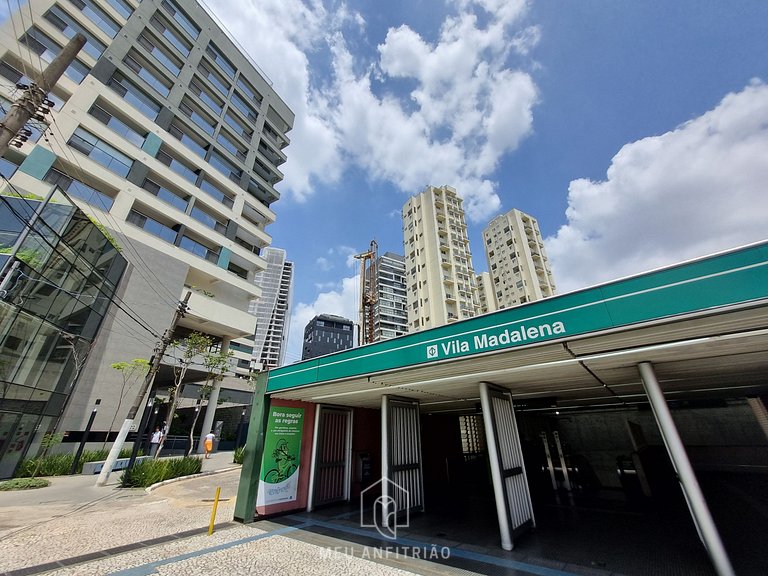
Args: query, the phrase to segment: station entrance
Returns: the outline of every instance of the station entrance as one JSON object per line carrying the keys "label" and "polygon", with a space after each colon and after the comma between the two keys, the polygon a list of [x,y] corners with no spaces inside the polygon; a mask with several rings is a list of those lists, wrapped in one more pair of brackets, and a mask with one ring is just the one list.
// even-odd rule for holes
{"label": "station entrance", "polygon": [[[348,534],[367,524],[353,512],[359,501],[374,507],[373,524],[381,536],[445,543],[458,553],[478,548],[497,558],[530,557],[623,574],[765,574],[766,560],[759,551],[768,512],[764,488],[768,466],[768,420],[765,409],[768,384],[768,245],[761,244],[721,255],[278,369],[261,380],[264,411],[254,410],[249,437],[256,455],[254,468],[244,465],[235,517],[244,521],[287,511],[327,516],[330,503],[346,502]],[[255,506],[253,485],[261,485],[258,430],[265,430],[269,410],[283,405],[304,411],[306,453],[293,500],[276,506]],[[344,454],[329,450],[323,411],[349,411],[351,438],[332,444]],[[333,476],[325,469],[343,473],[328,499],[319,478]]]}

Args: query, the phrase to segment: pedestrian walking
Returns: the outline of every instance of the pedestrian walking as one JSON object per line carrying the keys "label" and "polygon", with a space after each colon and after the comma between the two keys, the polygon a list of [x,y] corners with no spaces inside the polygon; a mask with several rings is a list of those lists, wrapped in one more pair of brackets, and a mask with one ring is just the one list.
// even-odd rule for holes
{"label": "pedestrian walking", "polygon": [[215,439],[215,435],[211,430],[205,437],[204,443],[205,449],[205,458],[208,459],[213,449],[213,444]]}
{"label": "pedestrian walking", "polygon": [[157,452],[162,439],[163,434],[160,427],[156,427],[154,432],[152,434],[150,442],[151,446],[150,451],[150,456],[154,456]]}

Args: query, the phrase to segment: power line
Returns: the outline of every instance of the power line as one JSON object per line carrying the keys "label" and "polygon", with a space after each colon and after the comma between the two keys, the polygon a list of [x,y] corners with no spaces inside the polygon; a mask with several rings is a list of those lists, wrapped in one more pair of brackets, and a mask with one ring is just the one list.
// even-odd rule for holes
{"label": "power line", "polygon": [[[133,263],[137,271],[151,289],[160,298],[176,307],[178,299],[174,294],[157,276],[145,261],[132,241],[109,211],[102,211],[111,223],[110,227],[122,234],[126,242],[126,246],[136,259]],[[58,130],[63,141],[64,136],[56,121],[52,115],[51,134],[57,145],[64,153],[65,159],[73,165],[79,177],[75,178],[69,173],[66,167],[60,164],[60,168],[66,177],[81,182],[85,180],[83,176],[85,172],[76,155],[70,149],[68,144],[62,144],[52,129]],[[167,296],[162,294],[155,288],[156,284],[165,290]],[[94,212],[91,216],[102,225],[105,225]],[[67,198],[74,202],[69,194],[62,190]],[[152,277],[155,282],[151,281],[148,275]]]}
{"label": "power line", "polygon": [[[121,228],[109,211],[103,211],[112,223],[112,228],[120,232],[126,238],[126,245],[131,251],[136,260],[132,262],[137,271],[142,277],[150,288],[156,293],[159,298],[165,300],[167,296],[161,295],[154,286],[159,285],[165,290],[170,298],[167,302],[175,307],[178,302],[178,298],[157,276],[146,263],[128,236]],[[60,142],[50,125],[46,125],[45,129],[41,130],[43,136],[46,140],[45,133],[47,128],[51,128],[50,133],[58,145],[64,152],[65,156],[70,152],[69,146]],[[21,43],[18,38],[18,34],[12,16],[11,18],[24,74],[29,77],[21,51]],[[65,175],[71,179],[82,181],[82,175],[84,171],[80,165],[76,155],[72,154],[72,161],[81,174],[79,179],[71,177],[64,168]],[[26,27],[23,10],[19,0],[17,0],[18,13],[22,26]],[[57,124],[55,117],[51,114],[52,125],[58,130],[64,141],[64,136]],[[35,22],[29,3],[28,5],[30,16],[30,26]],[[156,282],[151,281],[140,267],[139,262],[143,265],[145,270]],[[40,54],[36,54],[42,71],[44,66]],[[100,225],[106,225],[93,213],[93,217]],[[29,45],[24,43],[32,59],[32,51]],[[6,0],[10,14],[11,12],[10,0]],[[72,202],[71,197],[62,190],[65,196]]]}
{"label": "power line", "polygon": [[[155,337],[159,337],[150,325],[145,321],[123,301],[115,294],[111,297],[107,297],[120,309],[144,329]],[[59,250],[43,235],[36,236],[51,248],[52,252],[60,257],[64,261],[76,270],[75,264],[71,261]],[[18,212],[14,206],[1,194],[0,199],[7,205],[9,209],[18,220],[23,223],[27,223],[27,218]],[[60,234],[53,228],[42,218],[38,220],[59,238],[61,238]],[[3,175],[3,179],[7,182],[14,192],[20,196],[20,194],[10,182]],[[22,199],[31,210],[32,206],[28,199],[22,197]],[[103,294],[107,294],[100,286],[96,286],[97,290]],[[90,306],[86,305],[89,309],[94,309]],[[56,286],[60,289],[62,287]]]}

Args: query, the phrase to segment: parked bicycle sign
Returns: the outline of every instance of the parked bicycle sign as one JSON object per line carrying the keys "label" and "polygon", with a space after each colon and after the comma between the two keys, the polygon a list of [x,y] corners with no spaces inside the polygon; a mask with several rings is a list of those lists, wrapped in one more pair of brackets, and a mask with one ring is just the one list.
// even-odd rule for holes
{"label": "parked bicycle sign", "polygon": [[304,416],[304,408],[274,407],[270,410],[266,432],[260,480],[257,496],[257,505],[266,505],[285,502],[295,501],[297,497],[301,445]]}

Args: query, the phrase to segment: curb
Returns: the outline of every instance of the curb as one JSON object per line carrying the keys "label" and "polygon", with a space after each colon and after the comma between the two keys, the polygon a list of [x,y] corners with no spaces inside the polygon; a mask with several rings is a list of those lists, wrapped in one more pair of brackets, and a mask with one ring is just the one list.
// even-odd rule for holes
{"label": "curb", "polygon": [[241,469],[243,465],[236,465],[231,467],[215,470],[198,473],[198,474],[182,476],[162,481],[145,488],[145,492],[150,493],[156,488],[181,481],[203,477],[228,472],[234,470]]}

